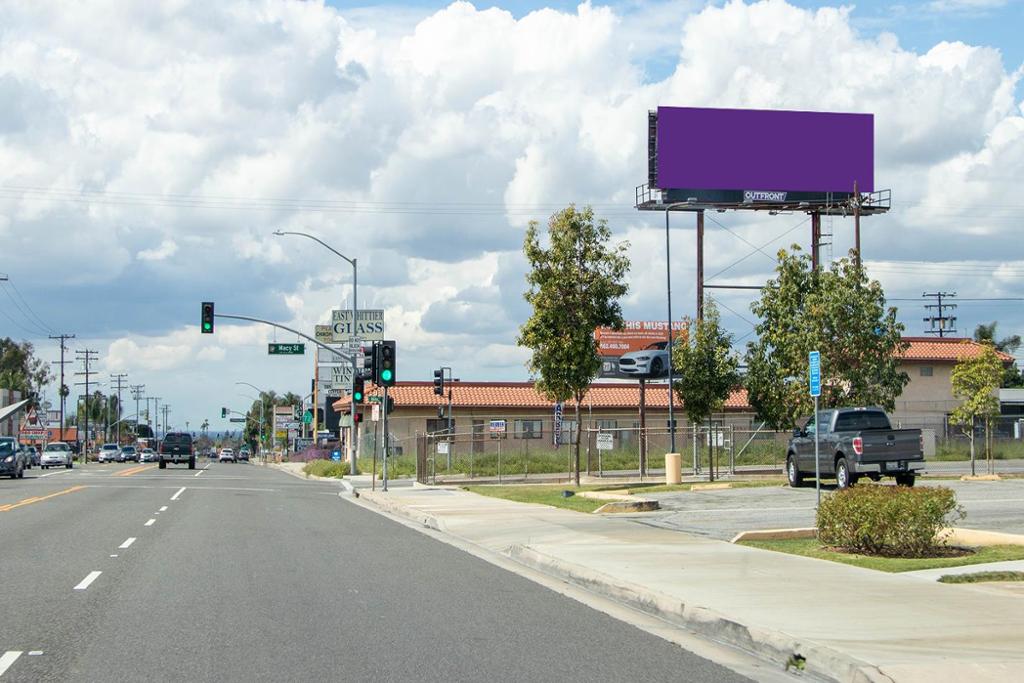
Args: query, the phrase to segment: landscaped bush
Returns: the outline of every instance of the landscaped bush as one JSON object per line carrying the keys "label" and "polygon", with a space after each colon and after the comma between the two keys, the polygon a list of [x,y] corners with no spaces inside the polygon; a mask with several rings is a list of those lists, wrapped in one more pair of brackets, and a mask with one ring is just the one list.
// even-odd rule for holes
{"label": "landscaped bush", "polygon": [[350,466],[347,461],[314,460],[307,463],[303,468],[303,472],[308,475],[335,478],[340,478],[345,475],[349,474]]}
{"label": "landscaped bush", "polygon": [[957,504],[954,491],[943,487],[911,487],[866,484],[838,491],[823,498],[817,514],[818,539],[823,544],[857,553],[903,557],[920,557],[933,555],[945,545],[945,540],[939,537],[940,529],[964,517],[964,511]]}

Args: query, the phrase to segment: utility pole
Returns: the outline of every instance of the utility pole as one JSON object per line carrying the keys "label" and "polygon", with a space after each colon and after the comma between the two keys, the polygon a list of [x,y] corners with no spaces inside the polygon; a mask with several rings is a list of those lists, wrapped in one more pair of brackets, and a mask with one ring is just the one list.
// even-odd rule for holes
{"label": "utility pole", "polygon": [[59,364],[60,368],[60,386],[59,390],[60,408],[60,435],[59,440],[63,441],[65,437],[65,409],[66,397],[69,392],[65,382],[65,365],[73,362],[65,359],[65,353],[67,349],[65,342],[69,339],[74,339],[75,335],[62,334],[48,337],[51,339],[56,339],[60,341],[60,361],[53,361],[53,364]]}
{"label": "utility pole", "polygon": [[121,401],[122,383],[123,379],[127,377],[127,373],[119,373],[115,374],[111,374],[110,379],[112,383],[116,380],[117,396],[116,416],[117,434],[116,441],[120,447],[121,415]]}
{"label": "utility pole", "polygon": [[956,316],[943,315],[944,309],[953,310],[957,308],[956,304],[943,303],[943,298],[953,298],[957,296],[957,292],[935,292],[933,293],[923,293],[922,297],[936,300],[936,304],[928,304],[924,306],[929,311],[936,310],[936,314],[923,318],[923,321],[930,324],[930,329],[925,330],[926,334],[937,334],[941,339],[947,334],[955,334]]}
{"label": "utility pole", "polygon": [[[155,440],[159,443],[159,402],[162,397],[147,397],[147,417],[151,431]],[[148,403],[149,400],[154,400],[154,405],[153,414],[149,414]]]}
{"label": "utility pole", "polygon": [[146,386],[142,384],[137,385],[130,385],[131,392],[136,403],[135,434],[136,442],[138,442],[139,435],[139,431],[138,427],[140,419],[139,402]]}
{"label": "utility pole", "polygon": [[89,438],[89,389],[91,376],[98,373],[90,369],[91,363],[96,360],[98,356],[98,352],[94,350],[85,349],[75,351],[77,360],[83,363],[84,367],[84,371],[75,373],[76,376],[84,376],[84,381],[74,383],[77,385],[84,385],[85,389],[85,435],[83,445],[81,451],[81,455],[83,464],[87,461],[87,457]]}
{"label": "utility pole", "polygon": [[168,415],[170,411],[170,405],[165,403],[163,407],[163,425],[165,436],[167,432],[168,419]]}

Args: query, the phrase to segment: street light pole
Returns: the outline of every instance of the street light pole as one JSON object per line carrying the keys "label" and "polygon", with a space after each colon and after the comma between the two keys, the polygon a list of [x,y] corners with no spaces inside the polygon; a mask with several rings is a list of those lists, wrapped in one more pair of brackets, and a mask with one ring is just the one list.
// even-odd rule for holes
{"label": "street light pole", "polygon": [[260,408],[260,428],[259,432],[260,442],[260,455],[263,456],[264,448],[264,427],[265,423],[264,402],[264,398],[266,392],[253,384],[239,380],[235,385],[244,385],[253,388],[258,392]]}
{"label": "street light pole", "polygon": [[[303,232],[277,230],[273,234],[277,236],[290,235],[303,236],[318,243],[351,265],[353,269],[352,331],[351,340],[351,348],[358,348],[359,341],[358,312],[358,278],[357,259],[348,257],[313,235]],[[351,433],[352,437],[349,444],[350,458],[350,471],[352,475],[357,475],[357,465],[356,461],[357,453],[358,425],[355,418],[357,407],[355,392],[351,391],[352,397],[350,411],[350,416],[352,420]],[[353,353],[352,358],[353,384],[360,369],[357,365],[357,354]]]}

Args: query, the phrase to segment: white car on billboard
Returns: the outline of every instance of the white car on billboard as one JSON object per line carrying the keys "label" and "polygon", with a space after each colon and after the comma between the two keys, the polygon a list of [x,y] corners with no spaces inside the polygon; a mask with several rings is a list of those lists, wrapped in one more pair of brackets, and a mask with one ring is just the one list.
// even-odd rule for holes
{"label": "white car on billboard", "polygon": [[650,344],[643,349],[627,353],[620,356],[618,363],[619,372],[626,375],[649,378],[657,378],[667,376],[669,364],[668,340],[662,340]]}

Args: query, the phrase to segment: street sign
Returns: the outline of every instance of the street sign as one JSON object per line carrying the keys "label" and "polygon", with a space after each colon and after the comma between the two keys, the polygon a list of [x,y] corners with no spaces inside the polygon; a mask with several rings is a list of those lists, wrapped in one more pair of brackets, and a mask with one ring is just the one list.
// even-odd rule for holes
{"label": "street sign", "polygon": [[274,425],[285,429],[292,430],[296,430],[301,427],[301,423],[296,421],[292,421],[288,422],[283,422],[278,425]]}
{"label": "street sign", "polygon": [[373,403],[371,407],[371,421],[376,422],[380,422],[381,409],[381,405],[378,403]]}
{"label": "street sign", "polygon": [[340,450],[334,450],[331,454],[331,460],[337,462],[341,460],[341,454]]}
{"label": "street sign", "polygon": [[613,446],[613,433],[598,433],[596,437],[596,444],[597,450],[612,450]]}
{"label": "street sign", "polygon": [[236,423],[242,423],[246,422],[246,418],[244,417],[231,417],[230,419],[229,417],[229,422]]}
{"label": "street sign", "polygon": [[506,420],[491,420],[489,424],[489,431],[492,433],[505,433],[507,425]]}
{"label": "street sign", "polygon": [[35,427],[32,428],[26,427],[21,429],[19,435],[21,440],[33,440],[31,441],[44,440],[47,438],[48,432],[45,428]]}
{"label": "street sign", "polygon": [[308,424],[312,423],[313,416],[312,411],[308,410],[303,413],[303,423]]}
{"label": "street sign", "polygon": [[821,392],[821,380],[820,353],[817,351],[811,351],[809,354],[809,380],[810,396],[815,397],[820,396]]}
{"label": "street sign", "polygon": [[[358,310],[358,326],[357,335],[359,339],[367,341],[384,341],[384,309],[378,309]],[[347,341],[353,339],[352,310],[332,310],[332,341],[336,342]]]}
{"label": "street sign", "polygon": [[284,343],[268,343],[268,355],[304,355],[305,351],[305,343],[292,343],[288,344]]}

